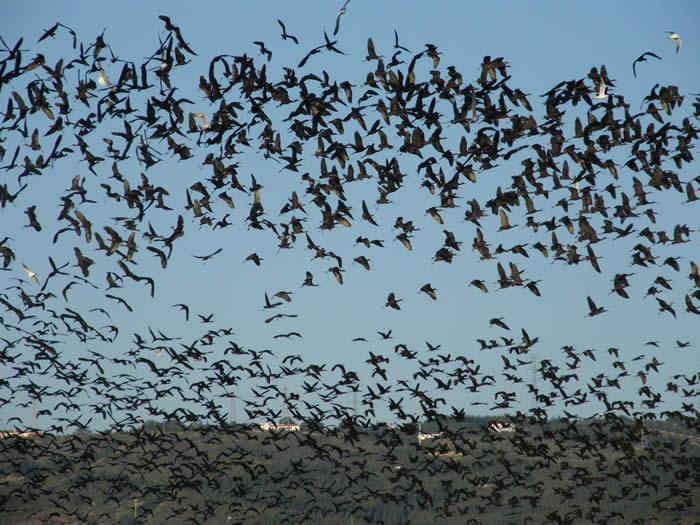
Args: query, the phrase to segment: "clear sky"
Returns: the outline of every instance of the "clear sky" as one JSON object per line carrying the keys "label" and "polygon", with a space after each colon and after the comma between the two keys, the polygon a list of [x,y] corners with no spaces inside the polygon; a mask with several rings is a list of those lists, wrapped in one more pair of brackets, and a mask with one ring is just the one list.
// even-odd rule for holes
{"label": "clear sky", "polygon": [[[630,267],[631,247],[645,240],[636,233],[620,241],[609,238],[594,247],[603,267],[600,275],[585,261],[575,267],[541,256],[531,245],[538,240],[549,246],[550,234],[533,237],[520,208],[509,217],[515,228],[498,234],[499,218],[488,214],[481,224],[492,249],[526,243],[529,257],[507,254],[495,261],[481,261],[471,245],[477,228],[464,220],[464,202],[477,197],[483,206],[498,186],[507,189],[532,149],[501,162],[476,184],[461,186],[462,207],[444,211],[444,226],[425,213],[435,202],[416,179],[394,195],[390,205],[377,207],[374,181],[352,185],[346,193],[355,219],[350,229],[319,230],[318,215],[311,215],[305,225],[313,241],[343,256],[344,284],[339,285],[328,270],[333,259],[313,260],[302,234],[293,250],[280,250],[273,232],[250,230],[243,220],[254,197],[235,191],[230,227],[213,231],[201,227],[183,210],[186,188],[211,174],[211,166],[201,166],[208,151],[187,137],[195,159],[163,162],[145,172],[151,181],[168,189],[175,213],[153,215],[155,229],[168,232],[179,212],[185,216],[185,234],[164,271],[142,239],[133,271],[156,279],[156,297],[150,298],[147,286],[131,284],[114,294],[127,299],[134,312],[105,297],[105,271],[119,272],[114,260],[106,260],[72,232],[53,242],[61,194],[76,174],[85,177],[93,203],[80,207],[94,224],[108,224],[116,209],[98,185],[105,181],[115,188],[110,159],[97,167],[98,179],[76,155],[55,164],[12,204],[0,210],[0,237],[10,236],[16,257],[8,271],[0,272],[0,290],[16,299],[15,278],[24,278],[23,289],[32,290],[20,263],[27,263],[43,280],[50,270],[49,255],[58,264],[75,263],[74,246],[96,260],[89,284],[73,286],[67,293],[70,308],[83,312],[99,306],[110,310],[111,322],[93,311],[91,321],[119,326],[119,336],[115,344],[60,342],[62,358],[76,361],[93,350],[114,357],[134,349],[135,332],[147,338],[150,327],[189,345],[212,328],[232,327],[235,332],[209,351],[208,363],[224,358],[225,340],[233,340],[246,348],[273,350],[270,367],[292,353],[300,355],[305,363],[327,363],[327,384],[339,377],[330,367],[339,362],[358,371],[365,387],[378,383],[366,362],[370,351],[389,357],[390,397],[410,397],[397,392],[394,380],[411,379],[418,365],[394,354],[394,346],[402,342],[428,359],[426,341],[441,346],[441,353],[468,356],[497,378],[497,387],[475,394],[456,389],[447,394],[449,405],[488,415],[497,390],[515,391],[519,396],[510,411],[531,409],[532,400],[523,387],[504,380],[502,355],[514,359],[504,348],[481,351],[477,339],[521,338],[521,328],[540,341],[524,359],[565,365],[564,345],[596,351],[597,361],[583,358],[576,387],[585,391],[589,376],[618,374],[607,348],[615,347],[629,368],[619,398],[637,400],[640,380],[635,374],[656,355],[664,364],[648,381],[667,400],[660,409],[677,409],[683,400],[664,389],[670,377],[698,370],[699,317],[684,311],[690,260],[700,261],[696,232],[688,244],[653,247],[659,263],[648,268]],[[344,54],[318,53],[301,68],[295,67],[309,50],[324,43],[324,30],[331,35],[341,2],[160,2],[118,3],[82,2],[14,2],[4,8],[0,34],[11,48],[21,36],[26,59],[44,53],[48,65],[74,53],[66,31],[37,44],[40,34],[58,21],[73,29],[87,46],[102,32],[115,57],[140,63],[153,53],[166,33],[159,15],[168,15],[197,55],[173,78],[177,96],[190,99],[187,111],[211,114],[213,109],[197,86],[214,56],[248,54],[260,68],[266,61],[255,41],[261,41],[273,54],[267,66],[268,79],[281,79],[284,67],[352,83],[356,102],[372,63],[366,62],[368,36],[387,64],[395,52],[394,29],[406,51],[399,58],[407,63],[429,43],[439,48],[444,79],[448,65],[454,65],[468,83],[477,84],[483,56],[502,57],[508,62],[509,85],[527,93],[536,115],[542,115],[542,95],[560,81],[586,78],[591,68],[605,65],[614,85],[607,90],[624,96],[633,114],[642,111],[643,99],[656,84],[677,86],[685,99],[681,113],[689,115],[700,81],[697,35],[700,12],[698,2],[616,2],[613,9],[596,3],[351,2],[340,20],[337,46]],[[319,175],[314,143],[309,143],[298,174],[253,149],[239,157],[239,179],[246,188],[256,176],[267,215],[274,223],[286,219],[276,213],[295,189],[308,210],[313,209],[299,174]],[[658,231],[686,223],[695,232],[700,224],[697,203],[682,204],[684,197],[652,194],[658,222],[639,221]],[[523,288],[498,291],[496,262],[507,265],[515,261],[526,278],[539,281],[540,298]],[[644,296],[659,274],[673,281],[674,289],[663,296],[674,305],[678,319],[660,310],[656,299]],[[30,425],[31,411],[22,392],[0,408],[0,428],[13,416]],[[451,265],[431,258],[442,243],[447,228],[464,244]],[[418,226],[410,253],[395,238],[394,221],[400,216]],[[632,272],[629,300],[610,293],[614,274]],[[290,303],[264,311],[265,298],[281,290],[293,292]],[[120,163],[121,172],[136,186],[144,167],[133,160]],[[563,216],[556,198],[547,201],[537,220]],[[149,370],[142,364],[135,368],[106,368],[107,375],[125,372],[148,380]],[[36,204],[42,232],[27,228],[26,208]],[[460,140],[444,111],[446,143],[456,151]],[[383,240],[385,247],[368,249],[353,242],[359,236]],[[588,315],[587,295],[609,311],[591,319]],[[416,159],[397,152],[400,166],[413,177]],[[0,182],[17,191],[16,171],[1,171]],[[646,51],[662,57],[637,64],[637,78],[633,77],[632,61]],[[678,170],[683,183],[698,175],[696,163]],[[390,291],[402,300],[400,312],[384,306]],[[50,285],[60,306],[67,277]],[[363,199],[380,226],[361,221]],[[106,60],[105,71],[113,80],[118,77],[121,64]],[[241,399],[251,399],[250,383],[244,380],[235,392]],[[680,273],[660,263],[669,256],[680,256]],[[575,409],[586,416],[602,407],[592,401]],[[189,385],[206,376],[206,362],[198,363],[204,370],[190,372]],[[418,290],[428,282],[437,290],[437,302]],[[563,119],[568,135],[572,134],[578,110]],[[673,29],[683,41],[679,54],[667,35]],[[0,108],[4,109],[15,85],[0,91]],[[625,171],[619,182],[631,196],[631,172]],[[368,272],[352,260],[366,254],[373,269]],[[517,370],[526,383],[533,381],[531,364]],[[299,44],[281,38],[280,18]],[[468,283],[481,278],[490,289],[487,295]],[[212,386],[211,395],[228,410],[219,386]],[[392,419],[385,404],[379,404],[376,419]],[[319,287],[300,287],[308,270]],[[255,251],[263,260],[260,268],[244,259]],[[174,303],[191,305],[188,323]],[[167,158],[167,144],[151,141],[151,146]],[[10,157],[17,136],[4,132]],[[276,312],[299,316],[265,323]],[[213,324],[202,324],[196,314],[214,314]],[[36,377],[32,380],[56,387],[55,377]],[[106,146],[93,140],[95,153],[107,157]],[[67,73],[66,85],[77,85],[77,70]],[[352,143],[355,128],[347,123],[345,142]],[[502,316],[509,332],[488,322]],[[210,254],[223,249],[206,263],[191,256]],[[11,365],[0,362],[0,375],[13,373]],[[394,338],[384,341],[377,332],[391,330]],[[425,387],[436,396],[435,381],[424,381]],[[294,330],[304,337],[274,338]],[[288,390],[300,389],[301,380],[290,380]],[[11,341],[21,334],[10,330],[3,337]],[[11,312],[0,313],[8,323],[16,320]],[[567,231],[560,227],[556,232],[564,243]],[[42,151],[50,150],[53,139],[47,137]],[[284,134],[289,123],[273,123]],[[366,108],[368,124],[378,117]],[[246,419],[239,401],[237,419]],[[170,409],[178,404],[161,400]],[[104,425],[97,416],[92,426]],[[227,212],[218,206],[217,218]],[[691,343],[679,349],[677,341]]]}

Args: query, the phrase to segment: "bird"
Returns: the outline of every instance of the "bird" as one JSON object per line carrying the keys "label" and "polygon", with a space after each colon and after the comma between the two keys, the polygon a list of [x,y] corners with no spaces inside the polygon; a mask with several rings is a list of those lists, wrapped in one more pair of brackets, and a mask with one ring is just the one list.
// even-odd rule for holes
{"label": "bird", "polygon": [[55,38],[56,34],[58,28],[61,27],[65,29],[72,35],[73,43],[73,49],[77,48],[76,47],[77,41],[77,35],[74,30],[58,22],[56,22],[52,27],[45,31],[42,35],[38,40],[37,43],[39,43],[46,39],[50,37]]}
{"label": "bird", "polygon": [[431,215],[439,224],[443,224],[443,220],[436,207],[432,207],[427,210],[426,209],[426,213]]}
{"label": "bird", "polygon": [[474,286],[479,289],[484,293],[488,293],[488,289],[485,284],[483,280],[475,279],[470,282],[470,286]]}
{"label": "bird", "polygon": [[267,59],[268,63],[271,59],[272,57],[272,52],[265,46],[264,42],[260,41],[254,41],[253,44],[257,45],[260,49],[260,53],[266,55]]}
{"label": "bird", "polygon": [[282,291],[284,290],[277,292],[273,295],[282,299],[287,302],[291,302],[291,298],[290,296],[294,293],[289,291]]}
{"label": "bird", "polygon": [[503,317],[499,317],[501,318],[493,318],[489,320],[490,325],[494,326],[498,326],[506,330],[510,330],[510,329],[504,321],[503,323]]}
{"label": "bird", "polygon": [[698,309],[698,307],[694,305],[689,295],[687,294],[685,295],[686,311],[698,315],[700,315],[700,309]]}
{"label": "bird", "polygon": [[668,39],[671,39],[675,41],[676,47],[676,53],[678,53],[681,47],[681,39],[679,35],[674,31],[667,31],[669,34]]}
{"label": "bird", "polygon": [[274,335],[273,338],[277,339],[278,338],[288,338],[295,337],[302,338],[302,336],[299,332],[293,331],[292,332]]}
{"label": "bird", "polygon": [[646,62],[647,60],[646,56],[651,56],[656,58],[660,60],[663,60],[659,56],[652,52],[645,52],[636,59],[633,63],[633,71],[635,79],[636,77],[636,64],[639,62]]}
{"label": "bird", "polygon": [[405,51],[410,53],[410,51],[406,48],[400,45],[399,43],[399,39],[397,30],[395,28],[394,32],[395,40],[394,48],[397,49]]}
{"label": "bird", "polygon": [[391,339],[392,337],[392,331],[391,329],[386,332],[378,331],[377,332],[382,338],[383,339]]}
{"label": "bird", "polygon": [[185,312],[185,315],[186,321],[189,321],[189,306],[185,304],[181,303],[176,304],[172,305],[172,307],[176,307]]}
{"label": "bird", "polygon": [[405,247],[408,251],[412,251],[412,245],[409,237],[407,233],[403,232],[405,233],[397,234],[396,239],[400,241]]}
{"label": "bird", "polygon": [[99,71],[98,78],[98,84],[105,86],[111,89],[114,87],[106,73],[103,68],[101,60],[98,64]]}
{"label": "bird", "polygon": [[36,216],[36,205],[32,205],[25,210],[25,214],[29,217],[29,223],[26,227],[31,227],[35,229],[33,230],[39,231],[43,230]]}
{"label": "bird", "polygon": [[121,297],[110,294],[105,294],[105,297],[112,299],[118,302],[124,306],[129,312],[133,312],[133,308],[127,301],[122,298]]}
{"label": "bird", "polygon": [[342,15],[346,13],[346,8],[350,1],[351,0],[346,0],[342,7],[341,8],[338,12],[333,33],[334,36],[338,33],[339,29],[340,19]]}
{"label": "bird", "polygon": [[677,318],[676,313],[674,309],[672,307],[672,303],[670,304],[662,299],[656,297],[656,299],[659,304],[659,308],[661,312],[666,311],[673,315],[674,318]]}
{"label": "bird", "polygon": [[197,255],[192,254],[193,257],[203,261],[205,262],[207,261],[216,255],[222,252],[223,248],[218,248],[218,249],[211,253],[203,256]]}
{"label": "bird", "polygon": [[598,84],[598,92],[595,96],[594,98],[597,99],[605,99],[609,96],[606,93],[606,87],[604,82],[602,78],[600,78]]}
{"label": "bird", "polygon": [[419,291],[426,293],[431,299],[436,300],[437,300],[436,290],[432,287],[430,283],[427,283],[421,287]]}
{"label": "bird", "polygon": [[363,256],[358,256],[353,259],[353,261],[358,263],[368,271],[371,269],[370,265],[370,261],[367,257]]}
{"label": "bird", "polygon": [[34,280],[37,285],[40,285],[40,282],[38,278],[37,273],[28,268],[23,262],[22,266],[23,268],[26,272],[28,276],[29,277]]}
{"label": "bird", "polygon": [[364,199],[362,202],[362,212],[363,210],[362,217],[363,219],[376,226],[378,226],[368,209],[368,208],[366,203]]}
{"label": "bird", "polygon": [[587,300],[589,308],[589,312],[588,316],[593,317],[602,313],[606,311],[604,307],[597,307],[597,306],[590,296],[587,296]]}
{"label": "bird", "polygon": [[[208,130],[211,126],[209,122],[205,113],[199,112],[189,113],[189,127],[191,131],[199,129],[202,131]],[[197,127],[195,119],[200,118],[202,122],[200,126]]]}
{"label": "bird", "polygon": [[380,58],[381,57],[376,54],[372,38],[368,38],[367,46],[368,50],[368,54],[365,59],[367,61],[375,60],[379,60]]}
{"label": "bird", "polygon": [[315,284],[313,282],[313,276],[311,272],[307,271],[306,272],[306,276],[302,284],[302,286],[319,286]]}
{"label": "bird", "polygon": [[265,318],[265,323],[268,324],[273,321],[277,319],[288,318],[297,318],[299,314],[288,314],[278,313],[266,319]]}
{"label": "bird", "polygon": [[525,287],[529,289],[534,295],[540,297],[541,295],[537,285],[540,281],[541,280],[536,280],[538,281],[528,281],[525,285]]}
{"label": "bird", "polygon": [[311,49],[302,59],[297,65],[297,68],[302,68],[306,64],[310,57],[321,52],[321,51],[325,46],[321,45]]}
{"label": "bird", "polygon": [[161,250],[157,248],[151,246],[147,246],[146,249],[156,254],[160,260],[161,262],[161,266],[163,269],[167,268],[167,264],[168,258],[164,251]]}
{"label": "bird", "polygon": [[329,268],[329,272],[333,274],[338,283],[342,285],[344,281],[343,282],[343,277],[341,272],[345,271],[343,270],[337,266],[336,266]]}
{"label": "bird", "polygon": [[404,300],[402,299],[396,299],[395,294],[396,293],[392,292],[388,294],[387,301],[385,305],[385,307],[390,307],[394,309],[399,310],[401,309],[399,304],[398,303]]}
{"label": "bird", "polygon": [[294,43],[298,45],[299,43],[298,38],[294,36],[287,33],[285,25],[282,21],[278,19],[277,21],[280,26],[281,26],[282,30],[282,34],[281,36],[283,40],[291,39]]}
{"label": "bird", "polygon": [[265,301],[264,309],[271,309],[282,305],[284,303],[281,301],[271,302],[266,292],[265,293],[264,295]]}
{"label": "bird", "polygon": [[262,258],[258,256],[258,254],[254,252],[247,256],[244,261],[252,261],[256,266],[260,266],[261,261],[263,260]]}

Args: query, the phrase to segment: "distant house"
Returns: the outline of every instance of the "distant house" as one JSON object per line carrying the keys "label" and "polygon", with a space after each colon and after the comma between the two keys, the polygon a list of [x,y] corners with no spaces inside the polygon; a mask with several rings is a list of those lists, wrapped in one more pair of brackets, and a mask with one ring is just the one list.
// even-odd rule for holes
{"label": "distant house", "polygon": [[15,430],[11,430],[7,431],[0,431],[0,439],[3,439],[11,437],[22,437],[27,438],[36,436],[36,432],[31,431],[21,432]]}
{"label": "distant house", "polygon": [[275,424],[266,422],[259,425],[262,431],[280,431],[299,432],[301,427],[297,424]]}
{"label": "distant house", "polygon": [[419,432],[418,435],[418,439],[419,443],[423,441],[424,440],[431,440],[440,437],[442,434],[442,432],[434,433],[425,433]]}
{"label": "distant house", "polygon": [[495,421],[490,423],[489,428],[491,430],[498,433],[507,432],[515,432],[515,428],[513,425],[499,421]]}

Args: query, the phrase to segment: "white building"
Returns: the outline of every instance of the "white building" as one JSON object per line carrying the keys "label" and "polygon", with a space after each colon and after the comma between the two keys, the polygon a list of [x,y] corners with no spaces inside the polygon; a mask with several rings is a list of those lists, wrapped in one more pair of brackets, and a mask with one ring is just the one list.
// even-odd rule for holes
{"label": "white building", "polygon": [[515,432],[515,428],[513,425],[503,422],[498,421],[490,423],[489,428],[493,431],[500,433],[505,432]]}
{"label": "white building", "polygon": [[25,438],[37,436],[36,432],[30,431],[21,432],[17,430],[11,430],[7,431],[0,431],[0,439],[12,437],[23,437]]}
{"label": "white building", "polygon": [[276,424],[268,422],[265,422],[259,425],[262,431],[280,431],[299,432],[301,427],[297,424]]}

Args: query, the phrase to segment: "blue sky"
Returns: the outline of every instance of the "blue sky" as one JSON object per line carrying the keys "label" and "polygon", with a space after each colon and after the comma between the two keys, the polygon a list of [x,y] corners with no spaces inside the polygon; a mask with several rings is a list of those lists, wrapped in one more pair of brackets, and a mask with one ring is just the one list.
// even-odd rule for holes
{"label": "blue sky", "polygon": [[[390,379],[410,378],[417,368],[394,354],[394,345],[404,343],[427,358],[425,341],[442,345],[442,352],[470,357],[497,376],[501,387],[518,392],[516,409],[527,410],[533,403],[520,386],[503,381],[501,350],[480,351],[476,339],[521,338],[521,327],[541,340],[526,360],[547,359],[564,366],[563,344],[574,346],[578,352],[595,348],[600,360],[582,362],[579,387],[584,389],[588,376],[614,374],[607,348],[619,348],[621,360],[630,363],[620,398],[636,399],[640,381],[634,374],[656,355],[666,364],[650,383],[663,392],[670,376],[697,369],[698,318],[684,311],[683,297],[688,288],[689,260],[699,261],[697,239],[685,245],[657,247],[658,257],[681,256],[681,273],[667,267],[629,268],[630,249],[640,237],[605,241],[595,247],[604,271],[598,275],[587,262],[574,267],[546,259],[530,246],[529,257],[507,256],[500,263],[516,262],[528,279],[539,280],[540,298],[523,288],[498,291],[496,261],[481,261],[471,247],[476,228],[463,220],[464,208],[445,211],[446,225],[439,225],[427,214],[427,192],[410,183],[395,196],[393,205],[377,207],[373,182],[347,189],[355,218],[352,228],[320,232],[313,216],[306,224],[313,241],[343,255],[344,283],[341,287],[328,271],[329,262],[314,260],[301,239],[294,250],[279,250],[273,233],[250,231],[243,222],[211,233],[186,217],[186,235],[164,272],[153,255],[141,248],[135,272],[154,276],[158,287],[153,300],[143,285],[118,291],[135,308],[133,313],[104,298],[104,267],[99,260],[92,280],[100,289],[77,285],[69,291],[70,308],[85,310],[106,304],[121,332],[116,345],[62,345],[65,356],[83,357],[90,350],[113,354],[133,348],[133,333],[147,334],[149,326],[190,344],[212,327],[233,327],[235,341],[247,348],[271,349],[279,362],[287,354],[300,354],[306,363],[326,363],[329,370],[337,362],[359,370],[364,385],[374,386],[377,381],[366,364],[370,351],[390,356]],[[642,100],[657,83],[679,86],[686,114],[700,83],[697,31],[700,9],[695,2],[654,3],[620,2],[612,9],[592,4],[503,2],[498,4],[351,1],[341,19],[337,45],[345,55],[322,53],[311,57],[302,71],[351,81],[358,99],[370,64],[365,61],[368,36],[387,63],[394,51],[394,29],[410,52],[399,57],[407,62],[429,42],[441,51],[441,70],[452,64],[475,86],[483,56],[502,57],[509,63],[510,85],[522,89],[541,115],[541,95],[560,81],[585,78],[591,68],[605,65],[614,84],[608,91],[623,94],[633,113],[642,112]],[[21,35],[27,58],[41,51],[50,63],[72,52],[66,32],[36,45],[42,32],[58,21],[72,28],[87,46],[101,31],[116,56],[140,64],[166,34],[158,15],[167,14],[197,54],[184,71],[173,77],[179,95],[194,102],[188,111],[213,112],[197,85],[214,55],[248,53],[260,67],[266,61],[253,41],[263,41],[272,52],[267,77],[280,78],[283,66],[295,66],[310,49],[324,43],[323,30],[331,34],[341,2],[210,2],[205,7],[188,2],[94,3],[14,2],[0,22],[0,34],[11,47]],[[50,254],[58,264],[74,261],[73,246],[91,252],[83,240],[65,235],[54,245],[56,197],[77,173],[86,178],[98,203],[86,206],[85,214],[95,221],[109,217],[113,209],[84,163],[65,160],[13,205],[0,211],[3,234],[12,237],[17,258],[10,272],[0,272],[0,287],[6,291],[22,273],[22,261],[46,277]],[[292,173],[254,151],[240,157],[239,180],[249,186],[251,173],[262,186],[263,203],[272,220],[293,189],[301,196],[305,185]],[[184,188],[211,173],[201,149],[196,160],[161,163],[147,172],[148,178],[168,188]],[[698,228],[697,206],[664,194],[654,194],[659,222],[652,228],[671,230],[676,223]],[[460,196],[480,199],[482,206],[497,186],[508,187],[524,156],[517,156],[490,171],[478,185],[460,187]],[[535,242],[518,211],[509,217],[516,228],[497,234],[498,216],[489,216],[481,222],[492,247]],[[673,301],[679,319],[659,311],[656,300],[643,294],[659,274],[679,284],[666,298]],[[479,395],[451,392],[448,404],[486,414],[496,388]],[[448,228],[463,242],[461,253],[452,264],[431,261]],[[410,253],[394,238],[393,223],[399,215],[420,226]],[[612,276],[634,271],[631,300],[610,295]],[[0,408],[0,426],[12,416],[31,423],[31,410],[10,403]],[[264,296],[281,290],[293,292],[291,303],[263,312]],[[34,203],[40,212],[44,231],[36,233],[24,228],[26,207]],[[253,196],[236,193],[232,221],[247,209]],[[381,226],[376,228],[361,220],[361,200],[366,200]],[[384,240],[385,248],[367,249],[353,242],[360,235]],[[588,319],[587,294],[610,312]],[[636,80],[631,70],[634,59],[648,50],[663,58],[638,64]],[[401,312],[383,307],[390,291],[403,300]],[[428,281],[438,290],[438,302],[418,291]],[[131,181],[138,181],[141,165],[122,164]],[[677,409],[681,400],[665,392],[663,409]],[[680,34],[683,44],[679,54],[667,36],[670,29]],[[160,215],[156,228],[167,231],[176,215]],[[370,273],[351,260],[360,254],[372,259]],[[551,200],[540,219],[563,215]],[[188,303],[192,309],[190,322],[171,304]],[[282,40],[277,18],[300,43]],[[307,270],[312,272],[318,288],[300,287]],[[299,316],[267,323],[263,321],[279,311]],[[302,171],[318,170],[318,162],[309,152]],[[254,251],[264,259],[260,268],[243,260]],[[468,284],[482,278],[490,289],[487,295]],[[511,331],[489,325],[494,317],[503,317]],[[195,314],[214,315],[214,325],[201,324]],[[697,175],[692,166],[679,172],[684,182]],[[301,332],[303,339],[273,338],[289,331]],[[243,380],[236,394],[245,399],[251,384]],[[578,408],[585,416],[601,408],[592,403]],[[107,74],[118,77],[119,65],[105,62]],[[193,258],[224,248],[207,263]],[[573,135],[574,112],[564,120],[564,128]],[[377,407],[377,419],[392,418],[385,406]],[[406,171],[416,164],[404,154],[399,160]],[[173,202],[184,206],[184,191],[172,193]],[[532,377],[530,365],[518,371],[527,383]],[[377,331],[393,330],[392,340],[382,340]],[[147,368],[139,367],[129,373],[147,378]],[[216,348],[209,361],[222,358],[222,348]],[[108,177],[111,163],[106,162],[98,169]],[[167,152],[166,144],[151,144],[158,152]],[[688,348],[677,348],[676,340],[692,342]],[[0,94],[3,109],[10,90]],[[217,396],[225,411],[229,401]],[[469,408],[474,400],[488,405]],[[290,391],[302,382],[289,381]],[[15,183],[9,172],[0,176]],[[432,381],[425,386],[437,395]],[[207,376],[204,370],[189,379]],[[658,340],[659,348],[644,344]],[[70,72],[68,85],[77,83]],[[361,336],[369,342],[351,342]]]}

